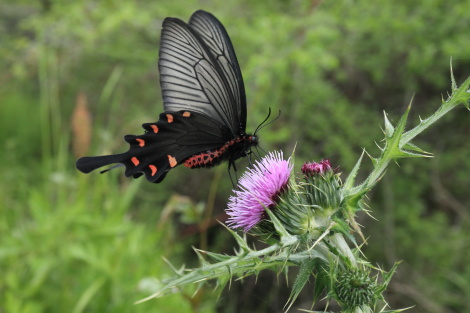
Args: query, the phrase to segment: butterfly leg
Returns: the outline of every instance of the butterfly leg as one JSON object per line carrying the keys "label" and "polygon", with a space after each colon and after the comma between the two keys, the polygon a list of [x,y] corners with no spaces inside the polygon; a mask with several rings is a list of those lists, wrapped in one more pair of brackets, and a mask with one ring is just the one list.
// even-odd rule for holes
{"label": "butterfly leg", "polygon": [[[229,160],[228,169],[229,176],[233,187],[233,189],[237,189],[238,177],[237,173],[237,169],[234,161],[233,160]],[[231,170],[232,166],[235,176],[235,180],[234,182],[231,172]]]}

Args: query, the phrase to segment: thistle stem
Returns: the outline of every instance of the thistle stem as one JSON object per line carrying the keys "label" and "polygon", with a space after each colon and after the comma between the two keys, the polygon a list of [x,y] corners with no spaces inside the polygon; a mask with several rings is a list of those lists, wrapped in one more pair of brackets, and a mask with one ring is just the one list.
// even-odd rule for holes
{"label": "thistle stem", "polygon": [[[468,78],[460,87],[455,89],[449,99],[442,104],[436,112],[429,117],[423,120],[416,127],[402,134],[399,142],[398,147],[401,148],[410,143],[416,136],[420,134],[450,111],[460,104],[464,104],[468,106],[467,102],[470,101],[470,78]],[[394,146],[386,146],[382,152],[381,156],[375,160],[375,164],[373,170],[365,181],[360,187],[359,190],[370,189],[373,187],[384,173],[389,163],[394,159],[395,159]]]}

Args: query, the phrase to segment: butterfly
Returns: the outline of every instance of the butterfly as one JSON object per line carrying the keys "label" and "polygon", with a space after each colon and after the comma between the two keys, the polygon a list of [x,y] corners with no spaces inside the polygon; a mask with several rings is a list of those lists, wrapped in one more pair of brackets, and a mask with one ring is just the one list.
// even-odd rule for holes
{"label": "butterfly", "polygon": [[188,23],[176,18],[165,18],[162,27],[158,64],[159,68],[164,112],[160,114],[158,122],[142,124],[146,132],[142,135],[127,135],[123,138],[130,146],[128,152],[119,154],[78,158],[76,166],[81,172],[88,173],[103,166],[120,163],[102,172],[116,167],[125,166],[125,175],[136,178],[144,175],[149,182],[160,183],[172,168],[182,164],[189,168],[197,168],[212,167],[226,160],[235,169],[235,160],[250,154],[252,147],[258,146],[258,138],[256,132],[252,135],[246,134],[246,121],[247,117],[246,98],[243,80],[235,52],[227,32],[218,19],[208,12],[199,10],[192,15]]}

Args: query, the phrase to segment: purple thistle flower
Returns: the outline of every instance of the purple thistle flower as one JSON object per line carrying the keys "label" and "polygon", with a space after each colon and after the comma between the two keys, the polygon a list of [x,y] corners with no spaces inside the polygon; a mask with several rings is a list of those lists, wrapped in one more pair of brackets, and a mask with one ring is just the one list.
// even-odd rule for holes
{"label": "purple thistle flower", "polygon": [[311,176],[319,174],[321,175],[325,173],[327,171],[332,169],[330,162],[328,159],[323,159],[322,161],[318,162],[307,162],[302,165],[301,169],[302,173],[308,176]]}
{"label": "purple thistle flower", "polygon": [[282,152],[271,152],[259,161],[256,161],[255,165],[242,176],[238,184],[239,190],[233,190],[235,195],[230,197],[226,212],[229,216],[227,223],[231,228],[242,228],[246,232],[248,231],[259,222],[266,217],[265,208],[271,208],[277,204],[280,194],[286,190],[293,166],[290,162],[290,158],[284,161]]}

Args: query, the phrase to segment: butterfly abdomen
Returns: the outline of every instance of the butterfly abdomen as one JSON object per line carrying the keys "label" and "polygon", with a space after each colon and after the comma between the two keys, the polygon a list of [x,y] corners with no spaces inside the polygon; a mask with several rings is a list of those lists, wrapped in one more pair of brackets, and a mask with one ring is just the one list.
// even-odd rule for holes
{"label": "butterfly abdomen", "polygon": [[251,147],[257,145],[258,140],[256,136],[248,135],[243,135],[229,141],[219,148],[210,150],[191,156],[184,161],[184,165],[189,168],[202,168],[211,167],[217,165],[222,162],[226,160],[231,160],[233,161],[245,155],[247,150]]}

